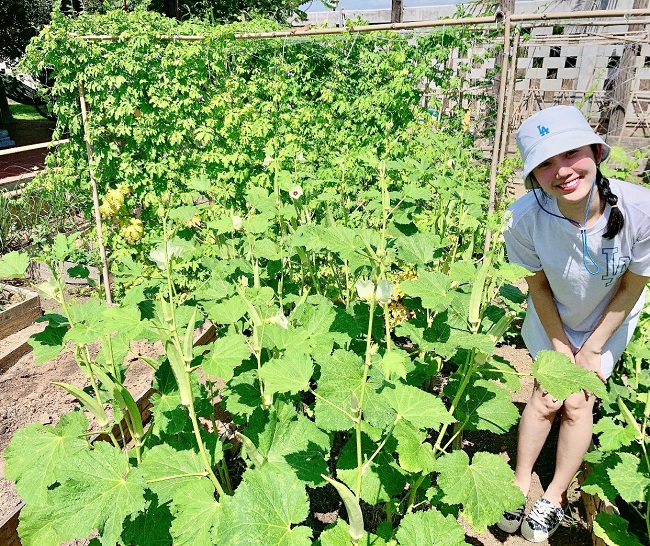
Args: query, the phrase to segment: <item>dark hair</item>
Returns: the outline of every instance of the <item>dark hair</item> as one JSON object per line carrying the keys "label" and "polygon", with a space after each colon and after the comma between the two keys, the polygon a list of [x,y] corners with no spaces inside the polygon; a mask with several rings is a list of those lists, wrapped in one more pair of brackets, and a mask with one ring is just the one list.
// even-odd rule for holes
{"label": "dark hair", "polygon": [[[600,197],[609,204],[611,208],[606,231],[602,237],[612,240],[623,228],[625,221],[623,213],[618,206],[618,196],[611,191],[609,180],[603,176],[599,167],[597,167],[596,184]],[[598,152],[597,145],[593,144],[592,148],[595,157],[598,158]]]}

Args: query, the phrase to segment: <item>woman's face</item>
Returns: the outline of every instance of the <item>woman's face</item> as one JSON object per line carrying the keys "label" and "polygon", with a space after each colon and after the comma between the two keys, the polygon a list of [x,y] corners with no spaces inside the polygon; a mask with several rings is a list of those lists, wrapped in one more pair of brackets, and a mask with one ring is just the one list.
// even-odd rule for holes
{"label": "woman's face", "polygon": [[596,158],[590,144],[553,156],[533,169],[532,173],[542,189],[547,193],[560,201],[577,202],[588,197],[597,171],[597,162],[600,158],[601,149],[598,145],[598,158]]}

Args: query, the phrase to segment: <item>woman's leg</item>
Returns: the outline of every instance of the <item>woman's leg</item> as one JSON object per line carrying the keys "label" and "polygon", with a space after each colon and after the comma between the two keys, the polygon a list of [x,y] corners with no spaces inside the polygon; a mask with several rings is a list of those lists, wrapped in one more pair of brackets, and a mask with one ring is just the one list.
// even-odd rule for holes
{"label": "woman's leg", "polygon": [[536,381],[532,396],[523,412],[519,427],[516,465],[515,470],[515,483],[526,496],[530,487],[533,467],[547,438],[557,411],[562,407],[562,401],[555,401],[549,394],[544,391]]}
{"label": "woman's leg", "polygon": [[589,448],[592,437],[594,396],[583,392],[573,394],[564,401],[557,447],[555,475],[543,496],[560,508],[566,500],[566,491],[571,481],[581,466],[583,457]]}

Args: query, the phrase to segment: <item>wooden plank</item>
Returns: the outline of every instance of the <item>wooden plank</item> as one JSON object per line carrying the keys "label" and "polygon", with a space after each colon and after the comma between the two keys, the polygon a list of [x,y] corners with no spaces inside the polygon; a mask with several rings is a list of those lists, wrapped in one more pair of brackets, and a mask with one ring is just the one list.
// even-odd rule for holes
{"label": "wooden plank", "polygon": [[17,528],[19,521],[20,512],[24,506],[22,502],[11,515],[7,516],[3,521],[0,521],[0,544],[3,546],[22,546],[17,532]]}
{"label": "wooden plank", "polygon": [[24,288],[3,284],[0,287],[4,290],[25,298],[23,301],[13,305],[0,313],[0,339],[3,339],[31,325],[42,313],[39,295]]}
{"label": "wooden plank", "polygon": [[27,339],[12,349],[9,353],[0,356],[0,373],[3,373],[13,366],[20,358],[31,351],[32,347],[28,344]]}

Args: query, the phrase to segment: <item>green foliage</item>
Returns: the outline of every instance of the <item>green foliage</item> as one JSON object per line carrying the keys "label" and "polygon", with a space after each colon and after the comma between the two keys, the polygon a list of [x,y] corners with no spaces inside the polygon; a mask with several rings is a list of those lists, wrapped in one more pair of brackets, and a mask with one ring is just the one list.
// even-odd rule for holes
{"label": "green foliage", "polygon": [[594,431],[598,436],[597,449],[585,457],[592,469],[583,483],[583,490],[620,505],[621,513],[629,514],[625,519],[617,514],[599,514],[594,523],[594,533],[608,545],[631,546],[647,543],[650,536],[650,472],[648,425],[650,417],[650,376],[648,372],[650,333],[650,307],[647,303],[640,317],[637,330],[623,357],[623,365],[613,373],[612,395],[603,408],[603,416],[594,427]]}
{"label": "green foliage", "polygon": [[[233,41],[233,33],[277,28],[264,20],[218,28],[172,21],[148,13],[111,13],[98,17],[59,18],[33,43],[25,66],[56,69],[54,93],[60,130],[70,130],[71,144],[57,152],[43,187],[81,188],[81,200],[89,205],[86,151],[77,103],[79,81],[83,81],[90,109],[89,130],[113,270],[121,290],[118,306],[108,306],[95,299],[73,306],[64,301],[59,264],[76,252],[76,236],[56,236],[43,258],[53,266],[54,278],[38,289],[62,304],[62,314],[47,313],[45,330],[31,339],[39,362],[71,349],[90,384],[82,391],[63,384],[87,411],[97,414],[91,430],[75,416],[55,427],[29,428],[15,436],[6,453],[6,472],[29,497],[19,529],[24,544],[53,544],[96,533],[101,544],[147,544],[140,527],[154,527],[158,544],[320,544],[463,543],[463,530],[449,513],[461,514],[480,532],[522,501],[511,470],[499,456],[481,452],[470,458],[453,447],[464,429],[507,431],[518,417],[505,388],[518,388],[517,372],[493,354],[525,298],[513,286],[523,269],[505,265],[503,244],[495,237],[489,254],[481,259],[486,226],[486,167],[473,155],[470,135],[453,111],[445,124],[420,121],[418,80],[426,76],[448,90],[445,68],[432,69],[430,59],[446,60],[451,47],[465,47],[462,31],[418,37],[346,35],[320,41]],[[127,367],[137,357],[155,369],[152,423],[145,432],[124,381]],[[309,492],[316,489],[342,495],[349,516],[314,537]],[[562,393],[596,386],[543,362],[535,373],[550,393]],[[193,347],[193,331],[207,318],[215,326],[216,340],[206,347]],[[156,341],[164,353],[156,359],[130,353],[132,340]],[[127,452],[112,424],[121,421],[134,441]],[[84,41],[79,35],[98,32],[119,35],[116,41]],[[81,440],[92,431],[105,433],[110,441],[92,446]],[[184,42],[159,37],[201,33],[205,40]],[[442,393],[430,387],[440,372],[450,379]],[[216,422],[224,411],[232,416],[231,425]],[[381,524],[366,517],[367,513],[387,515]]]}

